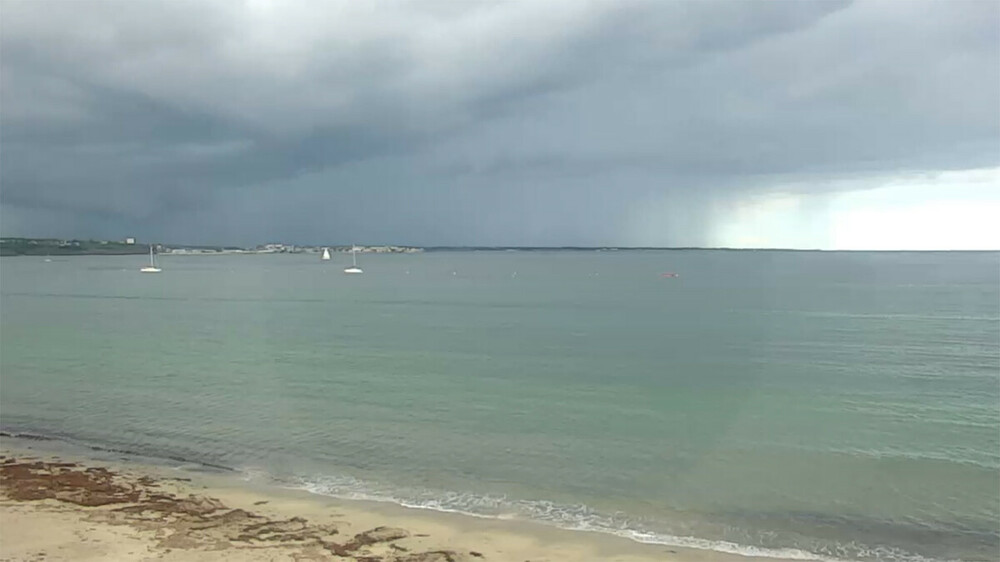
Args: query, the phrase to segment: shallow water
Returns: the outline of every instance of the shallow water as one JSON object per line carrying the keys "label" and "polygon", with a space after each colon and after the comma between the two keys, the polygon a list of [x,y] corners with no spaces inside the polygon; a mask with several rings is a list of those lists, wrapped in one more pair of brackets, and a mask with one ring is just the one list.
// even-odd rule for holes
{"label": "shallow water", "polygon": [[768,548],[787,556],[877,560],[994,559],[1000,544],[1000,253],[815,253],[811,252],[621,251],[617,252],[460,252],[361,256],[364,276],[343,276],[345,255],[323,264],[315,256],[164,256],[162,275],[140,275],[136,257],[4,258],[0,264],[0,423],[6,431],[38,433],[138,453],[229,466],[266,480],[340,496],[376,498],[438,509],[537,519],[567,527],[604,530],[643,540],[750,552]]}

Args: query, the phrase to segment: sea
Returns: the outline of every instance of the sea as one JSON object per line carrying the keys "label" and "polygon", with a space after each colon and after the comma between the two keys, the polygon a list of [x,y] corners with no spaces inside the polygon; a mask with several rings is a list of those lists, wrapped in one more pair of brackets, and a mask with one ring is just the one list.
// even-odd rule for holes
{"label": "sea", "polygon": [[578,251],[439,251],[416,254],[362,254],[363,275],[344,275],[349,256],[337,253],[328,263],[311,254],[267,255],[161,256],[162,274],[140,274],[144,256],[8,257],[0,259],[0,428],[8,435],[37,436],[101,449],[231,471],[248,479],[332,496],[393,502],[409,507],[536,521],[557,527],[609,533],[651,543],[808,560],[911,561],[1000,559],[1000,252]]}

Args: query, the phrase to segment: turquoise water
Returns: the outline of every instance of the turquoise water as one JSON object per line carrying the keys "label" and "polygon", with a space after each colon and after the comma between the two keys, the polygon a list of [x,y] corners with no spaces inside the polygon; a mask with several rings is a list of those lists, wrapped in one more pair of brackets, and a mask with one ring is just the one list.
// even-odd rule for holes
{"label": "turquoise water", "polygon": [[876,560],[994,560],[1000,544],[1000,253],[831,253],[690,251],[582,252],[455,252],[362,256],[364,276],[344,276],[342,254],[328,265],[311,256],[164,256],[161,275],[140,275],[141,257],[3,258],[0,264],[0,424],[6,432],[25,432],[141,454],[230,467],[256,478],[337,496],[372,498],[437,509],[535,519],[566,527],[611,532],[644,541],[800,557]]}

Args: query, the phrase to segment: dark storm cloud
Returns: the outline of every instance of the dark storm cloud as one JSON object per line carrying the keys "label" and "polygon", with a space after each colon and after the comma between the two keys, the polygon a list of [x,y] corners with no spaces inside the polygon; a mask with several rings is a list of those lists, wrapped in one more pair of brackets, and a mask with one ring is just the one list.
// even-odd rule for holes
{"label": "dark storm cloud", "polygon": [[[125,236],[191,241],[250,242],[266,238],[305,242],[354,240],[432,244],[601,244],[605,243],[702,244],[714,203],[735,195],[774,188],[790,179],[828,190],[833,176],[993,167],[1000,161],[1000,7],[994,2],[793,3],[587,2],[420,3],[154,2],[5,2],[0,5],[0,126],[0,226],[5,234]],[[662,220],[669,223],[654,240],[625,240],[636,211],[651,200],[671,202]]]}

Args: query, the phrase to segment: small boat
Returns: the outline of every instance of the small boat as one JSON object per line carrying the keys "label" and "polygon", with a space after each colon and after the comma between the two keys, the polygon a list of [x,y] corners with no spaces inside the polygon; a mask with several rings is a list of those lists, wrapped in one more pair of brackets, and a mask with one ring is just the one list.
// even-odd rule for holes
{"label": "small boat", "polygon": [[330,252],[329,252],[328,248],[324,248],[322,253],[321,260],[325,261],[329,261],[331,258]]}
{"label": "small boat", "polygon": [[353,246],[351,251],[352,257],[352,266],[344,269],[344,273],[351,274],[360,274],[364,272],[357,264],[356,254],[357,248]]}
{"label": "small boat", "polygon": [[158,273],[163,270],[157,266],[152,244],[150,247],[150,265],[141,268],[139,272],[148,273]]}

